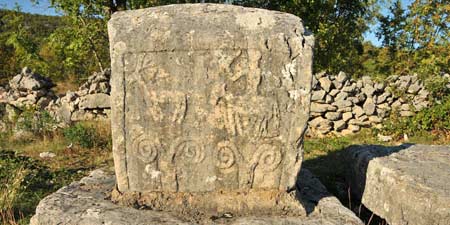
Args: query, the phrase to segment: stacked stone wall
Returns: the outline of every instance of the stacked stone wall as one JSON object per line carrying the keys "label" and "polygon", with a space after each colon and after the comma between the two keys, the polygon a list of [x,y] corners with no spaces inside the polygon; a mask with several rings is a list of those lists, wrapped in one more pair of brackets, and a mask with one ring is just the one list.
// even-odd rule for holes
{"label": "stacked stone wall", "polygon": [[359,131],[364,127],[382,127],[382,123],[395,111],[400,117],[408,117],[425,108],[430,106],[430,92],[426,90],[423,83],[416,75],[390,76],[386,79],[381,81],[377,81],[367,75],[357,80],[351,78],[345,72],[341,72],[337,75],[329,75],[325,73],[319,73],[314,75],[313,82],[313,90],[311,101],[311,113],[309,125],[309,136],[322,136],[331,133],[343,135],[355,133]]}

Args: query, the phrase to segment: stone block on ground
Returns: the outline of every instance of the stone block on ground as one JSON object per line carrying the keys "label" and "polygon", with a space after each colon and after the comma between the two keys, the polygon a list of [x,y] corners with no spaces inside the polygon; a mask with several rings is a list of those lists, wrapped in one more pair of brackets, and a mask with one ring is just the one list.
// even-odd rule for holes
{"label": "stone block on ground", "polygon": [[[253,190],[279,191],[284,193],[295,186],[295,179],[302,162],[302,140],[309,116],[312,75],[312,59],[313,37],[305,30],[300,18],[290,14],[228,5],[208,4],[173,5],[115,13],[107,25],[110,37],[112,70],[111,81],[113,152],[119,191],[124,193],[145,192],[150,194],[162,192],[177,193],[233,192]],[[235,207],[234,202],[230,200],[216,207]]]}
{"label": "stone block on ground", "polygon": [[360,199],[365,206],[379,216],[385,219],[391,225],[402,225],[406,224],[413,225],[450,224],[450,146],[413,145],[406,144],[400,146],[390,147],[369,145],[365,146],[352,146],[346,150],[347,160],[350,166],[348,176],[353,194]]}
{"label": "stone block on ground", "polygon": [[155,210],[143,209],[139,210],[132,207],[117,205],[110,200],[111,191],[115,188],[115,178],[112,173],[101,170],[95,170],[88,176],[63,188],[41,200],[31,221],[30,225],[54,225],[58,224],[73,225],[102,225],[106,224],[123,225],[150,224],[154,225],[191,224],[204,224],[213,225],[218,224],[241,225],[253,224],[268,225],[278,224],[307,225],[364,225],[353,212],[343,206],[338,199],[330,194],[317,178],[312,175],[308,170],[302,169],[299,177],[294,200],[298,202],[302,207],[297,215],[272,215],[268,214],[240,215],[225,213],[195,211],[191,208],[182,212],[178,209],[173,208],[166,212]]}

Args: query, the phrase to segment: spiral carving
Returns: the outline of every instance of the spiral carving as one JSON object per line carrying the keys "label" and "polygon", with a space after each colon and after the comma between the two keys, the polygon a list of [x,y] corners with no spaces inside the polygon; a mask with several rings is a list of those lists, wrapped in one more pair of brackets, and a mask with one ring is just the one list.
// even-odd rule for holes
{"label": "spiral carving", "polygon": [[268,144],[262,144],[258,149],[255,155],[254,154],[253,162],[257,164],[259,168],[265,171],[274,171],[281,164],[282,158],[282,154],[279,148],[275,146]]}
{"label": "spiral carving", "polygon": [[204,160],[205,156],[205,154],[203,146],[195,141],[191,140],[184,140],[179,143],[175,148],[175,152],[176,156],[180,157],[184,160],[187,160],[188,163],[196,163],[194,164],[200,163]]}
{"label": "spiral carving", "polygon": [[158,157],[160,150],[161,152],[163,147],[160,143],[159,140],[155,139],[156,140],[152,140],[148,138],[144,135],[141,135],[134,140],[133,145],[134,149],[136,150],[139,157],[144,163],[151,163],[155,161]]}
{"label": "spiral carving", "polygon": [[234,148],[228,143],[224,142],[218,143],[216,156],[217,158],[217,167],[221,169],[227,169],[232,167],[236,162],[236,157],[234,152]]}

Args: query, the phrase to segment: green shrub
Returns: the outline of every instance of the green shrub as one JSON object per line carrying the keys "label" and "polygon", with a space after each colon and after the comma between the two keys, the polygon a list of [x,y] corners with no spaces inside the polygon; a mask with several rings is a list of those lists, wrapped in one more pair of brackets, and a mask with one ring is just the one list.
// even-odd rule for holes
{"label": "green shrub", "polygon": [[450,96],[450,88],[446,87],[446,86],[449,82],[450,81],[446,78],[442,76],[438,75],[433,75],[424,80],[425,86],[428,91],[430,91],[431,95],[430,97],[431,97],[436,100],[441,101]]}
{"label": "green shrub", "polygon": [[97,145],[96,144],[96,140],[98,139],[98,136],[95,130],[92,126],[85,125],[81,123],[77,123],[77,124],[68,127],[63,130],[64,137],[72,143],[76,144],[84,148],[92,148]]}
{"label": "green shrub", "polygon": [[432,107],[422,110],[412,117],[400,117],[396,112],[392,112],[389,120],[385,123],[384,130],[390,134],[399,135],[406,133],[412,135],[420,133],[420,132],[436,130],[441,131],[446,130],[446,131],[450,130],[450,119],[449,115],[450,109],[450,96],[445,96],[440,104],[435,103]]}
{"label": "green shrub", "polygon": [[16,125],[17,129],[30,132],[36,135],[41,136],[47,136],[54,132],[57,126],[57,123],[49,113],[48,111],[42,110],[36,110],[32,108],[25,108],[22,112],[16,119]]}

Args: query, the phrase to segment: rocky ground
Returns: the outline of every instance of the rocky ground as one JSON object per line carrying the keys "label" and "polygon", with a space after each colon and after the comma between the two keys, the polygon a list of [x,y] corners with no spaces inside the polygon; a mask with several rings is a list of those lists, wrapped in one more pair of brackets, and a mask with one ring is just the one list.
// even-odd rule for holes
{"label": "rocky ground", "polygon": [[349,169],[348,178],[354,195],[359,198],[366,207],[387,221],[391,225],[441,225],[450,224],[450,146],[404,144],[396,147],[374,146],[353,146],[347,149]]}
{"label": "rocky ground", "polygon": [[317,178],[312,175],[308,170],[304,169],[299,175],[298,192],[299,203],[303,206],[305,212],[304,216],[265,216],[255,214],[251,216],[238,216],[228,213],[218,215],[210,214],[203,214],[199,211],[197,215],[168,211],[164,212],[145,209],[140,210],[130,207],[116,205],[111,201],[109,196],[115,185],[114,174],[98,170],[92,172],[90,176],[86,177],[63,188],[43,199],[37,207],[36,214],[31,220],[31,225],[64,224],[89,224],[93,225],[108,224],[156,224],[160,225],[167,224],[256,224],[263,225],[267,224],[318,225],[360,225],[364,224],[351,211],[346,208],[334,197],[330,194]]}

